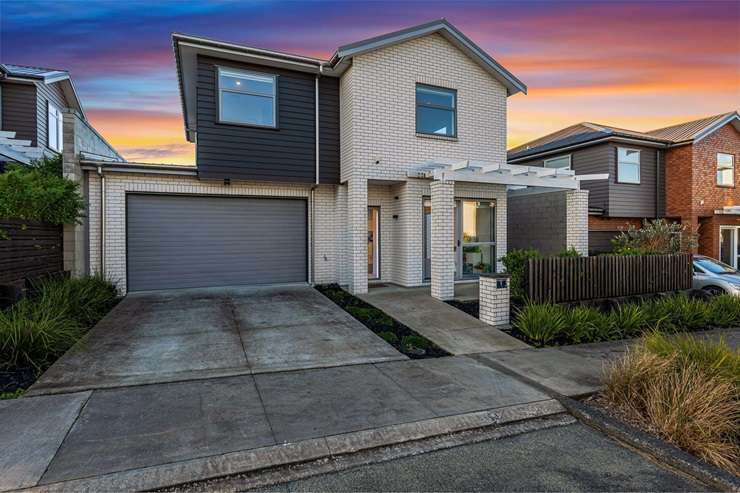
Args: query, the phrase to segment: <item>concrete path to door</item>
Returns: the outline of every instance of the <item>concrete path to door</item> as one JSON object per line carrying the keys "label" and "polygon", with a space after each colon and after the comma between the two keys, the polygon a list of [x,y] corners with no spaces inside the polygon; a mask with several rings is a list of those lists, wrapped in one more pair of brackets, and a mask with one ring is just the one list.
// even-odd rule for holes
{"label": "concrete path to door", "polygon": [[406,358],[335,304],[308,285],[281,287],[245,287],[180,290],[130,294],[76,346],[52,366],[27,393],[33,395],[226,376],[399,360]]}
{"label": "concrete path to door", "polygon": [[[386,285],[381,287],[370,287],[368,293],[359,297],[415,331],[431,340],[439,346],[453,354],[460,355],[530,348],[527,344],[483,322],[444,302],[431,297],[429,287],[407,288]],[[466,285],[468,292],[470,287]]]}

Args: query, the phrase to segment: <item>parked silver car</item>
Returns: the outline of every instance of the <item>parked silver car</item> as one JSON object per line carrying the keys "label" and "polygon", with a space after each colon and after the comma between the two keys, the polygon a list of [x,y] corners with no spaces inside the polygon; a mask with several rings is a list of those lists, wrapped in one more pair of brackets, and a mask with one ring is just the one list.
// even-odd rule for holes
{"label": "parked silver car", "polygon": [[740,272],[732,267],[724,263],[712,258],[696,254],[693,258],[693,288],[703,290],[714,295],[718,294],[727,293],[740,297]]}

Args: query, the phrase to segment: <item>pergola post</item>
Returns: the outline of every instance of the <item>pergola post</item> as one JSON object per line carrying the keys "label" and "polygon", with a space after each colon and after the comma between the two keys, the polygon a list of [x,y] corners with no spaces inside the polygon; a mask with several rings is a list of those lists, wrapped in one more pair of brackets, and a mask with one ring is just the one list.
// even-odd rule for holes
{"label": "pergola post", "polygon": [[446,300],[454,298],[455,256],[454,243],[454,181],[446,180],[435,180],[430,184],[431,190],[431,296],[441,300]]}

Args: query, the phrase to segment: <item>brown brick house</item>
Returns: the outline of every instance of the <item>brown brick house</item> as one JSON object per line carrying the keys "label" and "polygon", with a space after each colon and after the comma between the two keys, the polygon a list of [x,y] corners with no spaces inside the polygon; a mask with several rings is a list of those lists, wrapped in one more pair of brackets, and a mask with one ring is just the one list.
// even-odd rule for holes
{"label": "brown brick house", "polygon": [[582,184],[584,189],[589,189],[589,248],[592,253],[601,253],[610,250],[610,240],[630,224],[638,225],[643,219],[666,218],[687,224],[699,234],[699,252],[722,260],[740,268],[740,187],[740,170],[737,164],[740,157],[740,117],[737,111],[727,113],[646,132],[640,132],[592,123],[579,123],[512,149],[508,153],[508,163],[572,169],[578,174],[591,173],[609,173],[609,180]]}

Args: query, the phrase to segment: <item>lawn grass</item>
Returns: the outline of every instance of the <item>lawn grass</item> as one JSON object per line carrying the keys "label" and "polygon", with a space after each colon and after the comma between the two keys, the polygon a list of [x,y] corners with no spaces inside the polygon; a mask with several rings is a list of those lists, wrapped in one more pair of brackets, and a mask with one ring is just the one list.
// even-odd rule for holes
{"label": "lawn grass", "polygon": [[710,463],[740,475],[740,351],[730,349],[722,340],[716,342],[686,334],[667,336],[657,331],[646,335],[620,359],[613,363],[606,372],[605,389],[600,397],[604,405],[615,410],[629,421],[698,456]]}
{"label": "lawn grass", "polygon": [[343,289],[338,284],[316,285],[316,289],[400,352],[413,359],[430,358],[446,356],[450,354],[429,340],[389,316],[384,312],[354,296]]}

